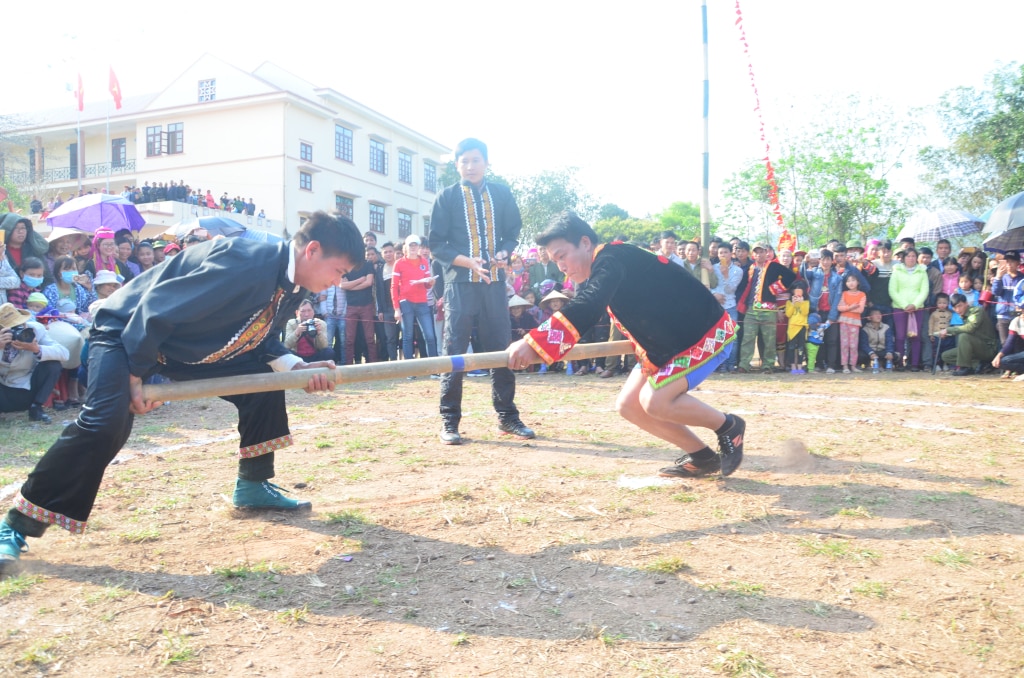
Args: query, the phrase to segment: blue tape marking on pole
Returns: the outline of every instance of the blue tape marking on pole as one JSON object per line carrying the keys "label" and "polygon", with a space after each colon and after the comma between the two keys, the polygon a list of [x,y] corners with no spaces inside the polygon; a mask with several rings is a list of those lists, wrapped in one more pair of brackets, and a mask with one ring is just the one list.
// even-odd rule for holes
{"label": "blue tape marking on pole", "polygon": [[708,41],[707,14],[707,9],[706,4],[702,6],[702,16],[703,38],[703,42],[706,44]]}
{"label": "blue tape marking on pole", "polygon": [[452,367],[453,371],[457,372],[461,372],[465,371],[465,362],[463,356],[459,355],[460,356],[452,356],[451,359]]}

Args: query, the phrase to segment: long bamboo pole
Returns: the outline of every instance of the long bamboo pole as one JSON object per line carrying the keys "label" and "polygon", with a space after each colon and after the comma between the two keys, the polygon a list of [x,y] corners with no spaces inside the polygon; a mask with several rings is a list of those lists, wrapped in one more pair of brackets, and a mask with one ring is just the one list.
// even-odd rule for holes
{"label": "long bamboo pole", "polygon": [[[323,368],[278,372],[231,377],[148,385],[143,388],[143,399],[157,401],[175,401],[291,389],[304,388],[312,375],[323,374],[336,384],[393,379],[415,376],[505,367],[508,363],[508,354],[504,351],[493,352],[344,366],[333,369]],[[566,356],[565,360],[577,360],[633,353],[633,349],[629,341],[609,342],[577,345]]]}

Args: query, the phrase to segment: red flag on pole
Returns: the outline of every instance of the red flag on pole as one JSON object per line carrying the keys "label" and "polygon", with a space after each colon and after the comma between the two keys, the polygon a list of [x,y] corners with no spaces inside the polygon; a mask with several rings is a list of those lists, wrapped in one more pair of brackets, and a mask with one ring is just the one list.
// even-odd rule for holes
{"label": "red flag on pole", "polygon": [[75,96],[77,100],[78,109],[80,112],[84,110],[84,93],[81,74],[79,72],[78,77],[78,86],[75,92]]}
{"label": "red flag on pole", "polygon": [[109,73],[109,89],[114,101],[116,109],[120,109],[122,105],[122,95],[116,75],[111,66]]}

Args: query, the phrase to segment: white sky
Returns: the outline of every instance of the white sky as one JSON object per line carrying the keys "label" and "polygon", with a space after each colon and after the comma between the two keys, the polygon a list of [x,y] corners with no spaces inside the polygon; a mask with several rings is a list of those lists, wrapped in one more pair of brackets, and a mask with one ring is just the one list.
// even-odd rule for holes
{"label": "white sky", "polygon": [[[599,0],[519,0],[515,2],[380,0],[286,3],[180,0],[158,3],[112,1],[88,4],[58,0],[47,3],[9,2],[4,5],[5,65],[0,113],[13,113],[74,104],[65,87],[81,71],[89,100],[107,96],[107,66],[113,66],[125,96],[157,91],[207,51],[248,71],[268,60],[318,85],[333,88],[451,147],[462,137],[476,136],[488,142],[493,170],[511,176],[576,165],[586,190],[639,216],[659,211],[677,199],[700,203],[701,183],[703,65],[700,0],[634,0],[620,4]],[[959,85],[982,85],[986,74],[1002,63],[1020,59],[1024,4],[1018,0],[863,0],[843,3],[824,0],[744,0],[741,6],[767,127],[812,119],[830,95],[876,97],[903,108],[935,104],[942,93]],[[709,0],[712,210],[724,180],[761,152],[747,67],[736,26],[734,1]]]}

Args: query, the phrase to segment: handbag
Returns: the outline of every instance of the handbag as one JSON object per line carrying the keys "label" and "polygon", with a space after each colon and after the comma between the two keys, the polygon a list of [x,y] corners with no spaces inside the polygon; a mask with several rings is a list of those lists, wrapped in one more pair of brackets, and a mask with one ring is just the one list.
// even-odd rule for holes
{"label": "handbag", "polygon": [[918,325],[916,313],[911,313],[913,314],[908,314],[907,325],[907,338],[914,338],[918,336]]}

